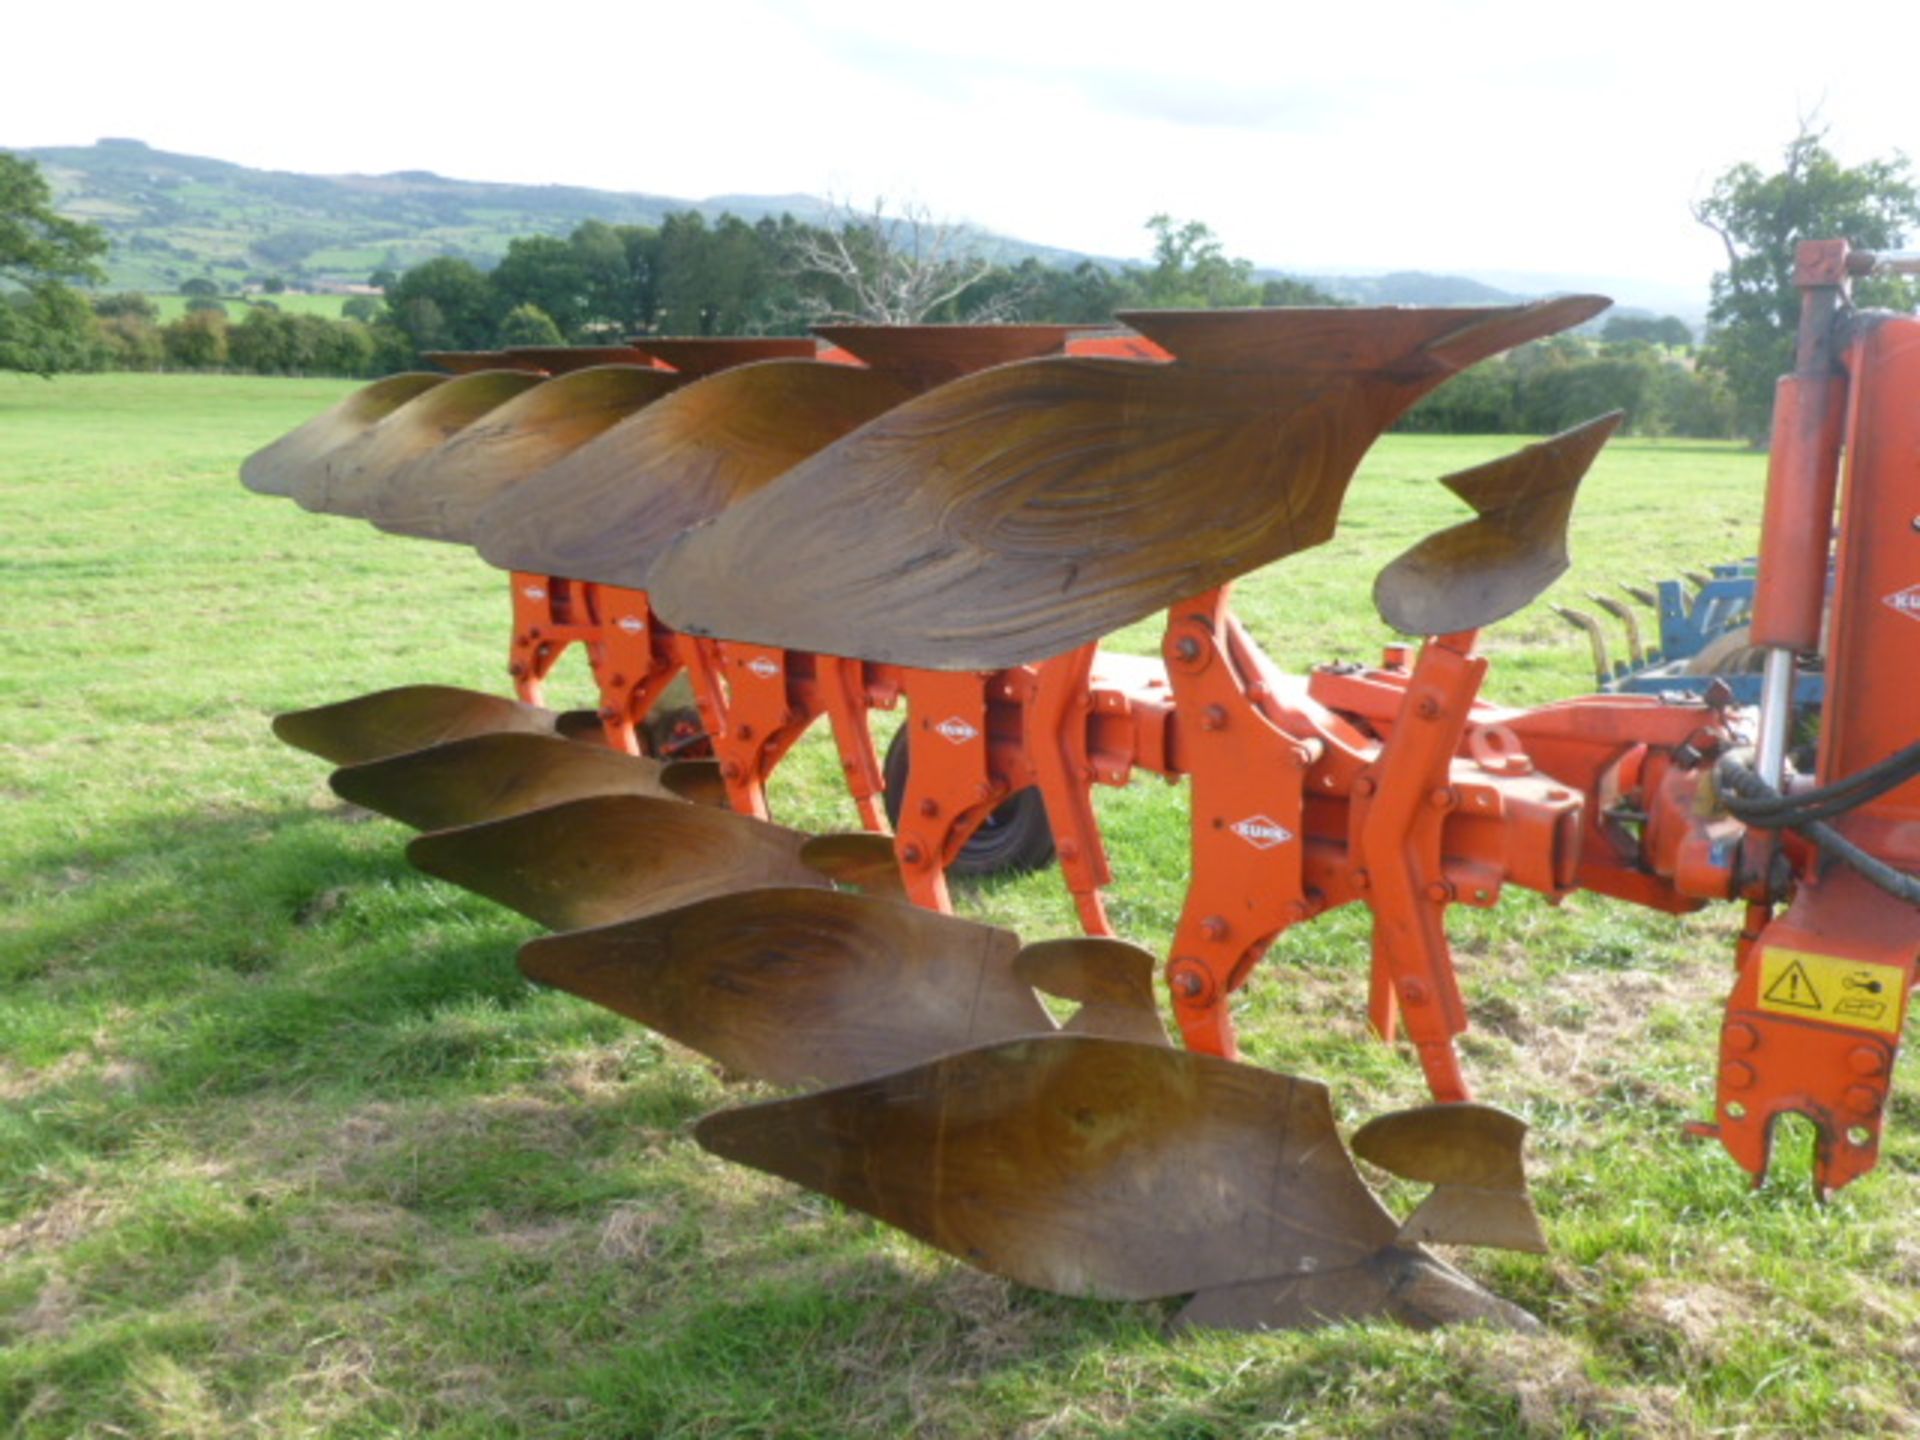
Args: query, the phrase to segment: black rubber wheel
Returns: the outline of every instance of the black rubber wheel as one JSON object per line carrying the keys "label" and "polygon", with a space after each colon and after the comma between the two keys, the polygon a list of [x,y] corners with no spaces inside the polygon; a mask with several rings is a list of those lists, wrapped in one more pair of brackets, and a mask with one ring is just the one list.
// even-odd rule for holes
{"label": "black rubber wheel", "polygon": [[[994,810],[967,842],[948,873],[965,877],[1037,870],[1050,865],[1055,857],[1055,846],[1043,798],[1037,789],[1029,787],[1015,793]],[[903,726],[890,741],[884,764],[885,806],[891,825],[898,828],[908,782],[909,752],[907,731]]]}

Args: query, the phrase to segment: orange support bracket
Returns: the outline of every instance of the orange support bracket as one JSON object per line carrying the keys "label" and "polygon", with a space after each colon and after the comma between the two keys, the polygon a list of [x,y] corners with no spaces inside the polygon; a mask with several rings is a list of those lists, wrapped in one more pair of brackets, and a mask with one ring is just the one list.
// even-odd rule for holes
{"label": "orange support bracket", "polygon": [[1391,1040],[1400,1020],[1416,1048],[1433,1097],[1445,1103],[1471,1098],[1452,1042],[1468,1025],[1443,921],[1455,889],[1446,878],[1442,839],[1448,816],[1459,801],[1450,773],[1488,664],[1471,653],[1476,634],[1466,632],[1430,639],[1421,650],[1408,683],[1399,718],[1370,770],[1354,780],[1351,825],[1356,887],[1364,892],[1374,917],[1370,1017],[1377,1034]]}
{"label": "orange support bracket", "polygon": [[510,575],[513,627],[508,669],[517,697],[527,704],[543,705],[545,681],[567,648],[576,643],[585,645],[597,671],[598,630],[593,620],[583,587],[566,578],[516,571]]}

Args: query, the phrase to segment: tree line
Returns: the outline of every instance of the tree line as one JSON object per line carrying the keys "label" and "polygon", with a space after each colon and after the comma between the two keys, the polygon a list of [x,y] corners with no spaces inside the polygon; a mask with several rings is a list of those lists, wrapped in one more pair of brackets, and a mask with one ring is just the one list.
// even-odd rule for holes
{"label": "tree line", "polygon": [[[1100,326],[1125,309],[1341,304],[1306,280],[1257,276],[1250,261],[1229,257],[1205,223],[1153,216],[1148,264],[1117,266],[995,259],[979,237],[916,212],[838,207],[819,222],[678,213],[651,227],[582,222],[569,235],[517,237],[490,271],[450,256],[370,277],[369,293],[346,299],[340,319],[284,311],[272,296],[217,296],[210,281],[188,281],[186,313],[164,325],[152,300],[134,293],[86,298],[74,286],[97,283],[106,243],[98,229],[54,215],[45,183],[32,164],[0,152],[0,370],[175,369],[370,377],[416,366],[428,350],[610,342],[651,334],[796,335],[821,322],[938,323],[1021,321]],[[1482,364],[1424,399],[1401,428],[1440,432],[1552,432],[1605,409],[1622,408],[1637,433],[1708,437],[1764,434],[1774,377],[1790,367],[1796,303],[1789,277],[1796,240],[1838,234],[1875,249],[1897,247],[1920,218],[1920,204],[1904,157],[1845,168],[1805,126],[1773,175],[1744,164],[1725,173],[1694,212],[1724,240],[1730,263],[1714,280],[1708,335],[1698,350],[1682,321],[1614,316],[1596,333],[1552,338]],[[1916,291],[1900,281],[1860,287],[1861,302],[1912,307]]]}

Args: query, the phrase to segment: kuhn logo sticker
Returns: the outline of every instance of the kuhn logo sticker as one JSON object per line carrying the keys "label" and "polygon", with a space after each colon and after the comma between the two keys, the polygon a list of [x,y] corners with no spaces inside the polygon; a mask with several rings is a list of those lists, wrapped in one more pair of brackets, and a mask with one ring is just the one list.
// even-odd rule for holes
{"label": "kuhn logo sticker", "polygon": [[645,622],[638,617],[630,615],[623,615],[618,618],[616,622],[617,627],[629,635],[636,635],[644,632],[646,627]]}
{"label": "kuhn logo sticker", "polygon": [[1256,815],[1236,823],[1229,828],[1257,849],[1266,850],[1285,843],[1294,838],[1293,833],[1264,815]]}
{"label": "kuhn logo sticker", "polygon": [[977,729],[955,715],[944,720],[934,727],[936,732],[956,745],[961,745],[975,738],[979,733]]}
{"label": "kuhn logo sticker", "polygon": [[1916,584],[1896,593],[1886,596],[1884,602],[1895,611],[1912,619],[1920,622],[1920,584]]}
{"label": "kuhn logo sticker", "polygon": [[526,598],[533,601],[544,601],[547,597],[547,591],[542,587],[535,585],[523,587],[523,593]]}
{"label": "kuhn logo sticker", "polygon": [[746,668],[753,674],[762,679],[771,679],[779,674],[779,665],[764,656],[755,658],[747,663]]}

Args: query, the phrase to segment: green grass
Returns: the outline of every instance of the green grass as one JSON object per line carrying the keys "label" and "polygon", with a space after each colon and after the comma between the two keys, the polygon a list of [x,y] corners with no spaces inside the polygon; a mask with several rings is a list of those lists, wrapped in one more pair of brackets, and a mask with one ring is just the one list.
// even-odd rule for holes
{"label": "green grass", "polygon": [[[1582,896],[1557,909],[1520,898],[1454,925],[1476,1025],[1463,1049],[1485,1096],[1526,1113],[1550,1258],[1464,1256],[1462,1264],[1549,1322],[1543,1338],[1357,1326],[1309,1334],[1164,1339],[1164,1307],[1071,1302],[988,1279],[812,1196],[710,1159],[688,1137],[695,1117],[746,1092],[685,1052],[593,1007],[522,983],[512,953],[531,925],[406,868],[398,826],[344,816],[317,761],[278,746],[266,728],[273,712],[413,680],[498,687],[506,639],[503,586],[471,556],[245,494],[233,479],[241,457],[345,392],[342,382],[117,376],[0,383],[0,918],[0,1436],[1127,1436],[1911,1432],[1920,1398],[1919,1110],[1907,1068],[1881,1169],[1823,1208],[1807,1196],[1803,1156],[1765,1191],[1678,1127],[1708,1110],[1717,1008],[1729,978],[1731,917],[1666,920]],[[1282,663],[1372,656],[1385,638],[1365,599],[1379,564],[1456,513],[1433,477],[1504,449],[1499,440],[1392,439],[1368,462],[1335,542],[1239,586],[1239,610]],[[1761,463],[1724,446],[1614,445],[1587,486],[1573,535],[1577,566],[1558,596],[1752,551]],[[1345,1123],[1421,1097],[1414,1064],[1364,1036],[1364,917],[1341,913],[1285,939],[1248,990],[1239,1016],[1252,1059],[1328,1079]],[[1177,913],[1185,858],[1180,792],[1149,781],[1101,796],[1126,932],[1158,946]],[[1579,692],[1589,678],[1580,642],[1539,605],[1490,633],[1495,698],[1531,702]],[[1071,926],[1057,881],[1043,875],[961,889],[962,907],[1040,936]],[[808,743],[776,785],[781,817],[813,827],[847,822],[824,746]],[[1119,642],[1150,649],[1149,624]]]}
{"label": "green grass", "polygon": [[[277,295],[254,295],[243,298],[236,295],[224,295],[213,297],[226,307],[229,319],[235,323],[242,321],[254,303],[266,302],[289,314],[310,314],[332,319],[340,318],[345,297],[337,294],[317,294],[285,292]],[[168,323],[184,315],[190,297],[175,293],[160,293],[148,296],[158,306],[160,323]]]}

